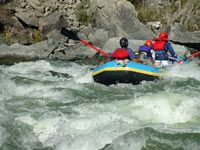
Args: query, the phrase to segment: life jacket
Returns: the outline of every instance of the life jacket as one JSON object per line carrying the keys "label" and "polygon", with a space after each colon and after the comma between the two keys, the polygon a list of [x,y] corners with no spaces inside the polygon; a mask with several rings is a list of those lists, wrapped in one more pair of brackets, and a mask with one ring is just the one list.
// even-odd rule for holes
{"label": "life jacket", "polygon": [[125,59],[129,57],[129,55],[128,51],[124,48],[119,48],[117,49],[113,52],[112,57],[115,59]]}
{"label": "life jacket", "polygon": [[155,51],[164,51],[165,49],[165,47],[166,41],[157,40],[154,42],[153,49]]}
{"label": "life jacket", "polygon": [[152,48],[151,46],[143,45],[139,47],[138,51],[141,52],[145,52],[148,58],[151,58],[152,57],[150,51]]}

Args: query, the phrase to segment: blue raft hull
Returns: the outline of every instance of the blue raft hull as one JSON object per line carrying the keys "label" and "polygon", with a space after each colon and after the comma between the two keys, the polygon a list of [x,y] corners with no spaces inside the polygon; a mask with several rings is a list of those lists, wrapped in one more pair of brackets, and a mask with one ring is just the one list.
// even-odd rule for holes
{"label": "blue raft hull", "polygon": [[116,61],[112,60],[114,61],[110,61],[94,69],[94,70],[92,74],[94,81],[105,85],[108,85],[120,83],[125,83],[138,84],[142,81],[146,80],[147,81],[153,81],[159,79],[159,78],[161,75],[161,74],[160,70],[155,68],[155,67],[138,63],[130,61],[128,62],[124,68],[121,64],[117,64]]}

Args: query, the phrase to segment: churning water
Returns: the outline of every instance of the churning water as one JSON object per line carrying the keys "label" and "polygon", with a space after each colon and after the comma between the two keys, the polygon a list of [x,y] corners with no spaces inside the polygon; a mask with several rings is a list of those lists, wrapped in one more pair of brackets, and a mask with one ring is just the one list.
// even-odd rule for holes
{"label": "churning water", "polygon": [[139,85],[121,84],[106,86],[94,82],[91,75],[92,69],[96,66],[84,65],[80,65],[76,63],[60,61],[49,61],[41,60],[33,62],[22,62],[11,65],[0,65],[0,149],[5,150],[30,150],[34,149],[57,150],[200,150],[200,68],[195,62],[185,65],[178,65],[173,67],[168,70],[164,79],[157,82],[143,82]]}

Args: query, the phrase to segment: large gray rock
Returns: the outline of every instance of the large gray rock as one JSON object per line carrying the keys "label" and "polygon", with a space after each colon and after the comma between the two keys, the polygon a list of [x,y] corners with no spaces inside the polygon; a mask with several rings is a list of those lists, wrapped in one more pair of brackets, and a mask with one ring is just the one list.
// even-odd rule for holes
{"label": "large gray rock", "polygon": [[62,27],[67,27],[67,24],[62,14],[60,13],[54,13],[50,15],[40,19],[39,23],[39,27],[40,31],[44,32],[42,33],[47,33],[51,31],[56,29],[60,29]]}
{"label": "large gray rock", "polygon": [[46,36],[48,40],[52,39],[54,44],[65,43],[66,42],[68,38],[65,36],[59,33],[61,32],[58,30],[54,30],[50,32],[46,35]]}
{"label": "large gray rock", "polygon": [[171,41],[177,42],[180,43],[184,43],[182,44],[187,43],[199,43],[200,45],[200,38],[191,32],[183,32],[172,30],[169,37]]}
{"label": "large gray rock", "polygon": [[169,39],[174,42],[186,45],[186,46],[196,49],[200,49],[200,32],[197,31],[193,32],[188,32],[184,30],[180,24],[174,24],[176,25],[172,26],[171,31],[170,29]]}
{"label": "large gray rock", "polygon": [[19,12],[14,15],[19,19],[24,22],[24,24],[28,25],[26,26],[38,27],[39,23],[38,25],[38,17],[35,12]]}
{"label": "large gray rock", "polygon": [[51,52],[51,48],[49,46],[47,41],[43,41],[29,46],[22,45],[18,43],[12,44],[11,46],[1,45],[0,48],[0,58],[13,58],[11,59],[20,58],[25,58],[26,60],[39,59],[43,59],[47,58],[47,57]]}
{"label": "large gray rock", "polygon": [[94,2],[92,3],[96,4],[96,14],[95,19],[96,23],[99,28],[103,28],[114,33],[114,35],[120,37],[124,36],[129,38],[138,39],[146,39],[154,37],[154,33],[138,20],[137,15],[135,8],[131,3],[126,0],[99,0],[93,0]]}
{"label": "large gray rock", "polygon": [[105,43],[106,43],[109,38],[109,32],[104,30],[105,29],[101,29],[97,30],[94,34],[90,34],[89,37],[90,41],[95,45],[99,47],[103,47]]}

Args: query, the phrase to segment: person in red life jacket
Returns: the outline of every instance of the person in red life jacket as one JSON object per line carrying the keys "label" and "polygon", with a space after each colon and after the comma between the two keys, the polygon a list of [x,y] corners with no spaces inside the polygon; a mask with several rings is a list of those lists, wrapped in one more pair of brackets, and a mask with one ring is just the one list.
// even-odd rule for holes
{"label": "person in red life jacket", "polygon": [[153,49],[153,42],[150,40],[146,40],[144,45],[141,45],[138,50],[139,54],[142,55],[143,55],[143,59],[146,59],[155,60],[155,51]]}
{"label": "person in red life jacket", "polygon": [[132,49],[128,48],[128,39],[126,38],[121,38],[119,42],[121,47],[122,48],[117,48],[111,55],[111,59],[115,59],[122,60],[127,59],[131,60],[135,58],[134,54]]}
{"label": "person in red life jacket", "polygon": [[170,53],[171,57],[176,57],[176,54],[173,48],[172,47],[170,42],[169,44],[168,35],[166,32],[162,32],[159,34],[159,38],[154,39],[155,42],[154,43],[153,48],[156,54],[156,58],[154,59],[161,60],[169,60],[169,57],[168,52]]}
{"label": "person in red life jacket", "polygon": [[[126,66],[127,62],[131,60],[132,61],[133,61],[137,62],[138,60],[136,56],[134,54],[133,50],[129,48],[128,47],[128,39],[123,37],[124,38],[121,38],[119,42],[121,47],[122,48],[118,48],[112,53],[111,54],[111,59],[117,60],[116,61],[117,64],[121,63],[123,65],[121,66]],[[143,62],[138,62],[141,63]]]}

